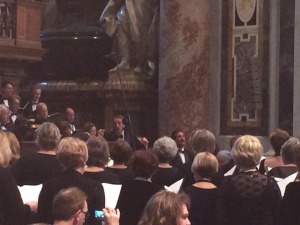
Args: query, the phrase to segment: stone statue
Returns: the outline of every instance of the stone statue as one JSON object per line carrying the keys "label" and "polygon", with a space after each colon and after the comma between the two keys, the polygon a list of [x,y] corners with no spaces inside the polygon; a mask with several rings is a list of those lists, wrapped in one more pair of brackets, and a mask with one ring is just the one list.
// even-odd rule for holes
{"label": "stone statue", "polygon": [[158,23],[159,5],[159,0],[110,0],[103,12],[100,18],[100,24],[103,24],[106,33],[111,37],[115,35],[117,39],[118,48],[117,53],[121,55],[121,59],[118,65],[114,70],[118,69],[123,70],[132,70],[136,73],[143,73],[147,76],[152,76],[155,69],[156,37],[156,31]]}

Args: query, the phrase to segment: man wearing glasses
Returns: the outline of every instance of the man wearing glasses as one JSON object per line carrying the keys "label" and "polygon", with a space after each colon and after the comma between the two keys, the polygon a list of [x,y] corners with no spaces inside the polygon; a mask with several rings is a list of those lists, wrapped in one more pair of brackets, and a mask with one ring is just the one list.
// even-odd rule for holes
{"label": "man wearing glasses", "polygon": [[[89,215],[87,204],[87,196],[79,188],[75,187],[65,189],[61,190],[54,198],[52,207],[54,219],[55,219],[54,225],[83,225],[86,219],[88,219]],[[103,209],[106,225],[119,225],[119,220],[120,214],[119,210],[112,209],[106,208],[108,209]]]}
{"label": "man wearing glasses", "polygon": [[69,188],[61,190],[55,197],[53,201],[53,207],[52,205],[54,219],[55,219],[54,225],[70,224],[82,225],[85,221],[87,215],[88,217],[87,203],[86,199],[87,199],[86,195],[78,188],[74,187],[70,188]]}

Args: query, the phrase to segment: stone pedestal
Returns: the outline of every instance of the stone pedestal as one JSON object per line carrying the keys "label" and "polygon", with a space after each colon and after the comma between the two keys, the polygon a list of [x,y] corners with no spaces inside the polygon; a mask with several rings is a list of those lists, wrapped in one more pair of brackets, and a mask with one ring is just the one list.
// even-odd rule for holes
{"label": "stone pedestal", "polygon": [[[115,72],[110,72],[108,81],[92,80],[83,82],[79,81],[60,81],[42,82],[42,91],[43,101],[47,102],[49,113],[63,112],[66,107],[70,107],[74,108],[80,127],[86,122],[92,122],[96,124],[97,128],[105,128],[107,131],[112,129],[113,114],[120,114],[127,115],[127,110],[131,118],[133,131],[135,135],[145,135],[152,143],[157,137],[157,92],[153,85],[147,82],[133,73],[124,71],[120,71],[120,76]],[[126,128],[129,129],[129,124]]]}
{"label": "stone pedestal", "polygon": [[209,99],[208,92],[208,82],[209,78],[208,74],[209,58],[210,30],[210,0],[190,0],[187,5],[186,1],[176,0],[171,0],[167,1],[161,1],[160,10],[160,20],[159,77],[159,134],[168,134],[173,130],[179,127],[184,129],[188,135],[196,128],[207,128],[208,124],[208,103]]}

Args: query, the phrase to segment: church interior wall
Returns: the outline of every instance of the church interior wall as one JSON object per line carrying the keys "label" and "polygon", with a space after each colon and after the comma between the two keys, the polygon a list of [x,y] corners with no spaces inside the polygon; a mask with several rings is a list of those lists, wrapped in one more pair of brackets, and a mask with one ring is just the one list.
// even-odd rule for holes
{"label": "church interior wall", "polygon": [[[251,134],[259,137],[265,147],[265,151],[269,151],[268,135],[272,130],[278,127],[285,129],[292,135],[300,137],[300,103],[299,99],[300,91],[298,87],[300,82],[300,37],[300,9],[300,2],[293,0],[251,0],[247,1],[237,0],[190,0],[188,4],[181,0],[160,1],[159,47],[157,83],[146,83],[140,79],[132,80],[130,75],[124,80],[129,99],[130,109],[138,122],[143,118],[154,121],[139,129],[146,133],[151,129],[151,139],[164,135],[169,135],[171,131],[177,128],[184,129],[188,138],[195,129],[204,128],[211,130],[216,136],[221,149],[228,149],[230,136],[241,134]],[[109,75],[105,75],[92,90],[87,84],[86,90],[99,102],[94,111],[101,117],[93,118],[100,125],[109,128],[109,119],[114,112],[124,112],[125,108],[120,102],[120,86],[111,88],[116,82],[116,78],[110,79],[110,83],[105,81]],[[24,60],[5,60],[1,61],[2,72],[5,78],[9,77],[15,80],[18,87],[23,78]],[[49,96],[49,102],[55,105],[51,90],[47,88],[44,93]],[[63,89],[72,103],[74,90]],[[13,66],[18,68],[12,73]],[[87,80],[80,79],[84,84]],[[148,102],[145,106],[144,99]],[[82,87],[81,83],[77,85]]]}

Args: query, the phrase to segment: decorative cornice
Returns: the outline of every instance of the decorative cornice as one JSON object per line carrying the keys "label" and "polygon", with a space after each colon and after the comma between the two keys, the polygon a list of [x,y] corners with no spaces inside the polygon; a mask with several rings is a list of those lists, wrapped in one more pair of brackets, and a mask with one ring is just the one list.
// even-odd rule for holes
{"label": "decorative cornice", "polygon": [[16,59],[28,61],[41,61],[41,60],[43,56],[47,51],[47,50],[40,48],[30,48],[15,46],[1,45],[1,42],[0,44],[0,60],[1,58],[10,59]]}

